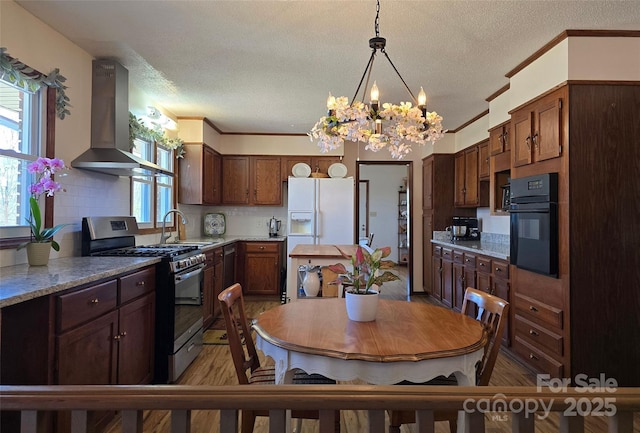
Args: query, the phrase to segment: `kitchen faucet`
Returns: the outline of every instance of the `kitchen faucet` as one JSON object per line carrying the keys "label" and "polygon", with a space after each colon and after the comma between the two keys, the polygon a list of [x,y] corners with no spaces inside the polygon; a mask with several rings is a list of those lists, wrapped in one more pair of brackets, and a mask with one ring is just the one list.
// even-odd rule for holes
{"label": "kitchen faucet", "polygon": [[160,244],[163,244],[168,241],[171,235],[169,234],[165,236],[165,229],[167,216],[171,213],[176,213],[180,215],[182,219],[182,223],[186,225],[188,222],[186,217],[180,210],[176,209],[169,209],[171,210],[167,211],[163,218],[162,229],[161,237],[160,240]]}

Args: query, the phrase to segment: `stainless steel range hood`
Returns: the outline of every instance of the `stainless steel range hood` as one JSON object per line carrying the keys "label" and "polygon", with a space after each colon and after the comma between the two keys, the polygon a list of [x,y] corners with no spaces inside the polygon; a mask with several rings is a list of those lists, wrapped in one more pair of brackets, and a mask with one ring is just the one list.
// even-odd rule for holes
{"label": "stainless steel range hood", "polygon": [[172,173],[153,163],[140,158],[129,151],[128,70],[113,60],[93,60],[91,122],[91,148],[70,163],[72,167],[89,170],[116,176],[161,175],[174,176]]}

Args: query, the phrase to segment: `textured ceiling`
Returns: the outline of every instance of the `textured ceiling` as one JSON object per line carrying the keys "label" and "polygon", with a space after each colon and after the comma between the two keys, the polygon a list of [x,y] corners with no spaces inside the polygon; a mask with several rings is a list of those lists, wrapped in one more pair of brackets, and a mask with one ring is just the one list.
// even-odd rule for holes
{"label": "textured ceiling", "polygon": [[[324,112],[327,94],[353,96],[371,52],[367,41],[374,36],[375,1],[85,1],[29,0],[16,2],[94,56],[115,58],[129,69],[132,82],[164,107],[178,116],[205,116],[224,133],[306,133]],[[381,0],[379,28],[381,36],[387,39],[386,51],[415,95],[422,85],[428,95],[428,109],[436,111],[444,117],[443,127],[454,130],[488,108],[486,98],[509,82],[504,75],[560,33],[568,29],[640,30],[640,1],[544,1],[522,0],[499,1],[407,1]],[[407,101],[410,97],[382,54],[376,57],[372,77],[379,84],[381,101]]]}

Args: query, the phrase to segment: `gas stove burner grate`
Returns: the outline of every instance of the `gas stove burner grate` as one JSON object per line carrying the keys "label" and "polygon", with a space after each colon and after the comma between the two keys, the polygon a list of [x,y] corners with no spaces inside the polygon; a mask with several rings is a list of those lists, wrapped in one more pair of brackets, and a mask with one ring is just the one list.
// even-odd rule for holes
{"label": "gas stove burner grate", "polygon": [[136,246],[116,249],[108,250],[93,254],[93,255],[106,256],[122,256],[145,257],[173,257],[194,251],[199,248],[192,246],[154,245],[149,246]]}

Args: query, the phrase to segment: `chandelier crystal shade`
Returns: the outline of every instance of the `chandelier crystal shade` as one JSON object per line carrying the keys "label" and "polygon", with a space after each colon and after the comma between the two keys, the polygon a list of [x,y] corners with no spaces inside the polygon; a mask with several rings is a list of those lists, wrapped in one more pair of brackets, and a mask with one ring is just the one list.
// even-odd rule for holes
{"label": "chandelier crystal shade", "polygon": [[[386,52],[386,39],[379,36],[379,17],[380,5],[378,0],[376,9],[375,28],[375,37],[369,40],[369,45],[373,50],[351,103],[346,96],[334,97],[330,92],[327,101],[327,115],[320,118],[308,134],[312,142],[316,140],[323,153],[337,148],[347,141],[362,142],[366,143],[365,149],[376,152],[386,147],[394,158],[401,159],[411,151],[413,144],[423,145],[427,143],[434,143],[443,137],[446,131],[442,129],[442,117],[435,112],[426,112],[426,92],[421,88],[417,99],[413,94]],[[368,86],[375,58],[378,51],[384,54],[408,92],[413,102],[402,102],[398,105],[387,103],[380,104],[378,86],[374,80],[370,95],[370,105],[364,104],[364,90],[361,101],[356,99],[366,77],[365,90]]]}

